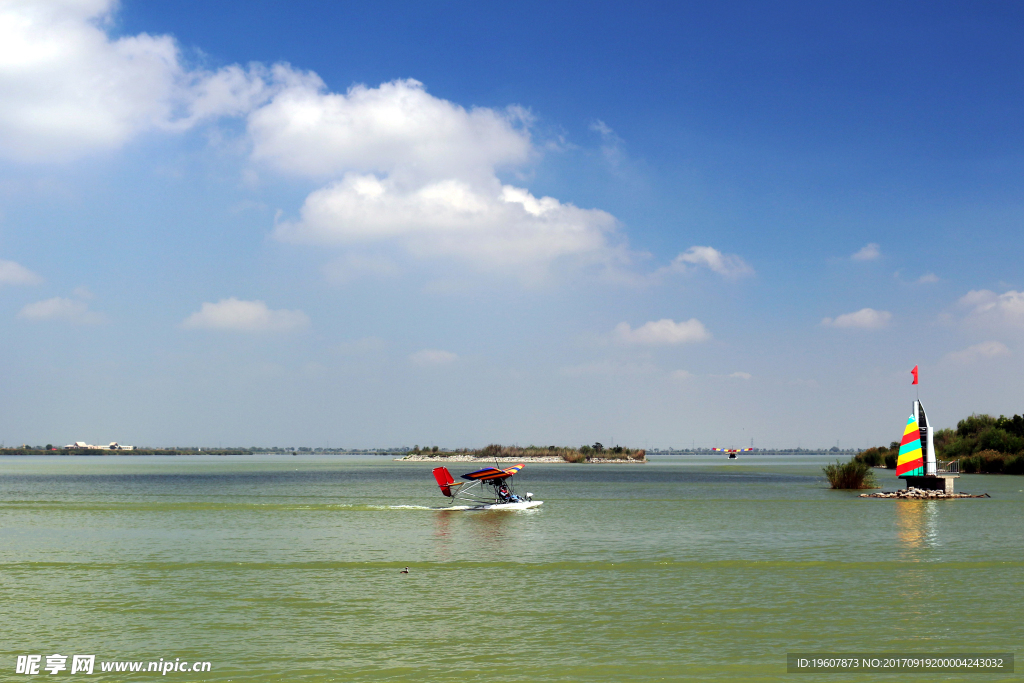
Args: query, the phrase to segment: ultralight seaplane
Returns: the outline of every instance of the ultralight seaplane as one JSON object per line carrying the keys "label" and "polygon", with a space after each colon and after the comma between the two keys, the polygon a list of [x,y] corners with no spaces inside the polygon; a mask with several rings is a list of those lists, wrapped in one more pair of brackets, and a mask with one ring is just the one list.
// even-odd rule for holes
{"label": "ultralight seaplane", "polygon": [[523,510],[541,506],[544,501],[533,501],[533,493],[527,492],[522,497],[515,493],[511,478],[526,466],[521,463],[507,468],[489,467],[461,475],[465,482],[455,482],[447,467],[436,467],[432,472],[443,494],[451,499],[451,510]]}
{"label": "ultralight seaplane", "polygon": [[712,451],[715,452],[723,452],[727,453],[729,459],[737,459],[737,454],[741,452],[751,452],[755,449],[751,448],[737,449],[733,449],[713,448]]}

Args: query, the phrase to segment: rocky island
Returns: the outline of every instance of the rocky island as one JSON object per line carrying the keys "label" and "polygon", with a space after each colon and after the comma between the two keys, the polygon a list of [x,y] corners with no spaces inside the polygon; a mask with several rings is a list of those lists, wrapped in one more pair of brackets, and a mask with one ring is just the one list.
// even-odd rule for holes
{"label": "rocky island", "polygon": [[645,449],[633,449],[620,446],[605,447],[599,442],[592,445],[587,445],[577,448],[552,446],[542,447],[534,446],[522,447],[491,444],[481,449],[463,449],[451,451],[443,451],[436,447],[420,449],[417,445],[403,457],[395,459],[404,461],[493,462],[512,462],[585,463],[630,463],[647,462]]}
{"label": "rocky island", "polygon": [[861,493],[858,497],[920,500],[943,499],[976,498],[991,498],[989,494],[948,493],[938,490],[929,490],[910,487],[907,489],[902,489],[891,492]]}

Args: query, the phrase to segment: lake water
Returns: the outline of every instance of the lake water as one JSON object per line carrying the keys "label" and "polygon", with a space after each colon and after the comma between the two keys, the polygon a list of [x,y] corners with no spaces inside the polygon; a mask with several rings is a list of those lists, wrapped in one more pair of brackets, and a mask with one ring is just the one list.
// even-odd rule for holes
{"label": "lake water", "polygon": [[[433,463],[402,463],[379,457],[279,456],[209,457],[0,457],[0,680],[34,680],[14,673],[17,655],[96,654],[96,674],[48,673],[45,680],[153,680],[156,674],[101,674],[98,662],[112,660],[210,661],[210,673],[172,672],[160,678],[187,681],[547,681],[812,680],[814,675],[786,674],[786,652],[1016,652],[1024,639],[1024,476],[964,475],[956,490],[990,493],[993,498],[928,502],[860,499],[854,492],[830,491],[820,474],[824,456],[753,456],[731,463],[720,458],[665,457],[644,465],[527,465],[517,485],[545,501],[541,509],[519,512],[456,512],[428,509],[445,504],[430,476]],[[972,674],[917,675],[916,680],[1020,680],[1024,675]],[[825,680],[903,680],[907,674],[830,674]],[[900,483],[884,471],[878,479],[890,490]]]}

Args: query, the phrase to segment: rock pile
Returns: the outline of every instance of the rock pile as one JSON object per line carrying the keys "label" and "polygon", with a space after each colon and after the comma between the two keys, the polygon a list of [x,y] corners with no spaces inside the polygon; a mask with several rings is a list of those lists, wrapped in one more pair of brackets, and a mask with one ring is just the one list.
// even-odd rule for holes
{"label": "rock pile", "polygon": [[990,498],[989,493],[973,495],[966,493],[947,493],[937,490],[926,490],[911,487],[911,488],[898,490],[894,492],[861,493],[859,497],[921,500],[938,499],[973,498]]}

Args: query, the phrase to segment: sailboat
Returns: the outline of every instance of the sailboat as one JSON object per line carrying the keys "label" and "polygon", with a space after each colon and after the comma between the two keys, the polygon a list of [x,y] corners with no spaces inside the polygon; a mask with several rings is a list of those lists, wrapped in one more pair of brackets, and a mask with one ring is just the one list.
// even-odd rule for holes
{"label": "sailboat", "polygon": [[937,466],[935,456],[933,432],[922,404],[916,399],[913,403],[913,410],[906,424],[897,459],[896,476],[901,478],[910,477],[937,476]]}
{"label": "sailboat", "polygon": [[[912,412],[906,424],[898,453],[896,467],[896,476],[905,480],[908,488],[943,491],[948,494],[954,493],[954,481],[958,476],[958,468],[955,463],[944,463],[940,468],[936,462],[933,431],[923,406],[918,399],[913,402]],[[911,371],[914,386],[919,383],[919,369],[916,365]]]}
{"label": "sailboat", "polygon": [[955,461],[951,463],[939,463],[936,459],[933,431],[926,412],[918,399],[913,404],[913,411],[906,424],[896,463],[896,477],[906,480],[908,488],[942,491],[949,494],[954,493],[954,481],[958,476],[959,470]]}

